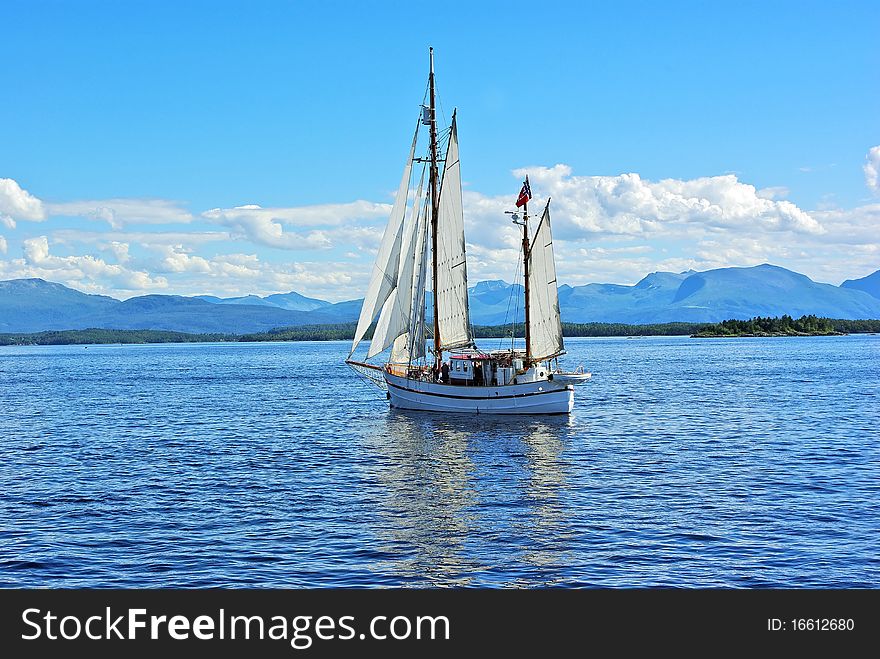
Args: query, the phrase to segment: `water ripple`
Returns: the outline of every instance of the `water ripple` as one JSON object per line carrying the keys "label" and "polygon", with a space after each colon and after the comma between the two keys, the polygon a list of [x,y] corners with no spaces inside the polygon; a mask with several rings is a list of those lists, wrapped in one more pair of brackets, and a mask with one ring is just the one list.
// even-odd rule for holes
{"label": "water ripple", "polygon": [[854,336],[791,340],[694,341],[682,338],[568,340],[569,364],[588,363],[595,379],[580,390],[572,418],[466,418],[390,411],[380,392],[363,384],[341,363],[347,347],[340,343],[244,344],[1,348],[0,357],[0,587],[153,587],[452,586],[465,587],[879,587],[880,567],[876,549],[880,514],[880,337]]}

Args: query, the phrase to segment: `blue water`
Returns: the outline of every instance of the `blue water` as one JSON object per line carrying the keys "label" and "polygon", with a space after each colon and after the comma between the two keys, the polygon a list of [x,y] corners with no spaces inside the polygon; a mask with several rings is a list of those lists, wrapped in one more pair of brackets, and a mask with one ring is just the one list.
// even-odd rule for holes
{"label": "blue water", "polygon": [[343,364],[345,343],[302,343],[0,348],[0,586],[107,587],[489,586],[880,587],[880,335],[784,339],[694,340],[686,338],[568,339],[566,365],[586,364],[595,378],[579,389],[571,418],[460,417],[390,411],[382,392],[358,379]]}

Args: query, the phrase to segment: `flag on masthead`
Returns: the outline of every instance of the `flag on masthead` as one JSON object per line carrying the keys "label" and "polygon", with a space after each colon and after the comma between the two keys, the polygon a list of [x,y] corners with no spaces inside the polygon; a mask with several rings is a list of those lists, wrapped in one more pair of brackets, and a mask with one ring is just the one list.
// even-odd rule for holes
{"label": "flag on masthead", "polygon": [[528,176],[526,176],[523,186],[519,194],[519,196],[516,202],[516,207],[520,207],[526,204],[530,199],[532,195],[529,183]]}

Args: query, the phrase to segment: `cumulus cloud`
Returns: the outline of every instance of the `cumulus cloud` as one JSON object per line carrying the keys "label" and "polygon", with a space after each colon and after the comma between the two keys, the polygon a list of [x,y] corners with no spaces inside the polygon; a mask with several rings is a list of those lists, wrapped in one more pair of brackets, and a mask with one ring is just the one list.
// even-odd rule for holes
{"label": "cumulus cloud", "polygon": [[20,187],[15,180],[8,178],[0,178],[0,222],[9,229],[14,229],[16,220],[42,221],[46,219],[46,214],[42,201]]}
{"label": "cumulus cloud", "polygon": [[186,293],[210,292],[222,296],[237,296],[249,294],[263,295],[280,292],[296,291],[331,301],[338,301],[362,297],[372,263],[354,264],[342,261],[321,261],[274,263],[261,261],[256,254],[226,254],[213,256],[208,261],[210,272],[193,276],[187,284],[189,290],[180,290]]}
{"label": "cumulus cloud", "polygon": [[[821,281],[835,282],[877,269],[880,247],[880,203],[846,210],[825,207],[807,212],[785,198],[789,192],[781,186],[758,189],[732,174],[683,180],[646,180],[634,172],[612,176],[575,176],[567,165],[513,171],[515,177],[529,173],[535,195],[530,210],[539,215],[545,198],[551,197],[557,268],[560,282],[576,285],[594,282],[634,283],[649,272],[695,270],[770,262],[802,272]],[[65,229],[22,243],[25,258],[0,262],[0,276],[41,276],[94,292],[161,290],[181,294],[208,293],[225,296],[296,291],[334,301],[362,296],[372,265],[370,256],[380,242],[390,205],[368,202],[284,208],[264,208],[253,205],[207,210],[197,218],[214,225],[214,230],[146,231],[139,225],[188,222],[194,217],[174,202],[117,199],[33,207],[17,201],[15,218],[32,219],[40,213],[80,215],[110,222],[116,231]],[[470,279],[513,279],[520,265],[521,232],[504,212],[512,209],[515,195],[489,196],[468,189],[463,193]],[[50,248],[75,252],[87,244],[93,256],[57,256]],[[272,250],[313,251],[307,262]],[[16,226],[12,215],[5,214],[4,226]],[[868,158],[880,158],[880,147],[873,148]],[[866,164],[866,180],[872,180]]]}
{"label": "cumulus cloud", "polygon": [[5,237],[4,236],[0,236],[0,254],[6,254],[8,250],[8,245]]}
{"label": "cumulus cloud", "polygon": [[[829,254],[838,237],[827,233],[826,218],[839,230],[859,226],[852,218],[833,221],[824,214],[805,211],[784,198],[788,191],[781,187],[758,189],[732,174],[683,180],[671,179],[652,181],[633,173],[610,176],[574,176],[569,166],[562,164],[551,167],[534,167],[511,172],[519,179],[528,173],[534,195],[530,210],[537,217],[550,196],[559,281],[576,284],[598,281],[632,284],[652,270],[699,269],[759,263],[770,260],[771,251],[777,263],[809,273],[818,271],[815,263],[783,248],[787,243],[810,245],[812,250],[827,246],[830,261],[840,269],[844,264],[839,254]],[[519,259],[521,232],[504,213],[512,209],[515,195],[492,197],[468,190],[464,195],[466,233],[468,241],[469,273],[474,278],[513,278]],[[866,214],[863,208],[857,214],[862,222]],[[738,238],[746,240],[735,245],[730,242]]]}
{"label": "cumulus cloud", "polygon": [[212,217],[210,211],[203,216],[229,227],[234,238],[248,240],[254,243],[270,247],[291,250],[330,249],[332,245],[325,235],[320,231],[305,233],[284,230],[282,223],[266,216],[258,215],[245,215],[232,217],[220,216]]}
{"label": "cumulus cloud", "polygon": [[294,290],[335,301],[363,296],[362,286],[366,279],[372,263],[352,263],[335,261],[283,262],[279,263],[263,261],[257,254],[230,253],[201,256],[192,248],[182,244],[170,245],[153,244],[148,247],[150,256],[131,260],[145,270],[163,275],[169,282],[167,292],[185,295],[200,294],[211,294],[220,296],[263,295]]}
{"label": "cumulus cloud", "polygon": [[654,182],[642,179],[636,172],[614,176],[573,177],[570,167],[560,164],[550,168],[539,167],[514,171],[517,176],[530,175],[533,186],[554,199],[554,205],[566,228],[576,234],[653,234],[670,225],[690,224],[708,228],[773,231],[791,231],[799,233],[820,234],[824,231],[821,224],[790,201],[769,199],[760,196],[754,186],[741,182],[734,174],[685,180],[667,179]]}
{"label": "cumulus cloud", "polygon": [[6,277],[38,277],[73,285],[78,288],[95,289],[101,290],[107,288],[117,291],[141,292],[146,290],[167,288],[168,284],[167,279],[160,277],[151,277],[148,272],[129,269],[119,264],[109,264],[102,259],[89,255],[57,256],[51,254],[47,236],[41,236],[23,241],[22,248],[24,258],[10,261],[0,261],[0,273]]}
{"label": "cumulus cloud", "polygon": [[866,157],[866,161],[863,168],[866,184],[872,191],[876,193],[880,192],[880,145],[871,148]]}
{"label": "cumulus cloud", "polygon": [[194,216],[177,202],[160,199],[120,199],[74,201],[45,205],[49,214],[57,216],[73,216],[107,222],[113,229],[120,229],[132,224],[163,224],[190,223]]}
{"label": "cumulus cloud", "polygon": [[113,254],[117,262],[121,263],[125,263],[130,260],[129,247],[128,243],[117,241],[112,241],[102,248]]}
{"label": "cumulus cloud", "polygon": [[[216,208],[202,213],[202,217],[220,225],[229,227],[234,236],[244,238],[258,244],[276,248],[292,250],[329,249],[334,247],[334,240],[349,235],[358,235],[357,222],[387,217],[390,212],[390,205],[361,201],[342,204],[332,204],[285,208],[263,208],[257,205],[248,205],[225,209]],[[307,229],[303,231],[291,231],[284,227]],[[355,233],[351,233],[352,229],[341,225],[354,225]],[[333,231],[325,227],[337,227]]]}
{"label": "cumulus cloud", "polygon": [[[837,283],[858,273],[877,270],[880,245],[880,204],[852,208],[805,211],[783,197],[788,193],[783,187],[758,189],[730,175],[681,180],[646,181],[637,174],[591,177],[574,176],[565,164],[547,168],[537,167],[512,172],[518,178],[529,173],[533,192],[532,213],[538,215],[545,199],[550,196],[559,280],[571,284],[595,282],[634,283],[650,271],[704,269],[771,262],[801,272],[821,281]],[[515,194],[497,198],[466,191],[464,199],[470,275],[474,278],[513,278],[519,258],[520,231],[503,213],[512,209]]]}
{"label": "cumulus cloud", "polygon": [[211,272],[211,267],[207,260],[202,257],[192,255],[192,250],[186,248],[182,245],[167,245],[157,247],[163,256],[157,268],[158,272],[171,273],[180,273],[187,272],[204,273]]}

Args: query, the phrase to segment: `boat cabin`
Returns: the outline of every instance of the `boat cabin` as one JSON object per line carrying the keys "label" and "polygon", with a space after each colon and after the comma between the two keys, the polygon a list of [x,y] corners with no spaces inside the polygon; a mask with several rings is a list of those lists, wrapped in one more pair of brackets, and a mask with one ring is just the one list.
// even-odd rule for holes
{"label": "boat cabin", "polygon": [[526,368],[525,363],[525,354],[515,351],[504,350],[485,353],[470,350],[452,354],[448,360],[442,363],[439,381],[448,384],[462,386],[500,386],[551,379],[550,364],[546,362],[537,362]]}
{"label": "boat cabin", "polygon": [[[493,373],[490,355],[479,353],[467,353],[465,354],[453,354],[446,365],[448,365],[448,380],[449,384],[484,386],[491,383]],[[446,381],[445,373],[442,380]]]}

